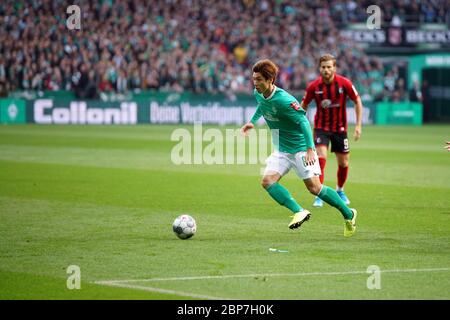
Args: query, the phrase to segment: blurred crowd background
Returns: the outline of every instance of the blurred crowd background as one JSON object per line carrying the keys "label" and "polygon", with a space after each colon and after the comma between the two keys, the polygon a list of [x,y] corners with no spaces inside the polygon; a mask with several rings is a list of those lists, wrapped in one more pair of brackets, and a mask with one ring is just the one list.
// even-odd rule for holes
{"label": "blurred crowd background", "polygon": [[405,84],[405,75],[400,65],[393,61],[386,63],[377,57],[367,55],[364,50],[350,40],[341,37],[338,30],[348,22],[365,22],[367,18],[366,7],[372,4],[383,6],[383,18],[386,23],[397,25],[428,22],[450,24],[449,0],[354,1],[350,0],[316,1],[251,0],[228,0],[224,1],[188,0],[147,1],[139,0],[73,1],[81,7],[82,19],[82,30],[68,30],[66,26],[66,0],[37,0],[24,3],[11,0],[3,0],[0,4],[0,83],[3,93],[18,90],[73,90],[80,98],[97,98],[101,92],[138,92],[142,90],[208,92],[252,92],[251,65],[260,58],[272,58],[280,67],[278,84],[287,90],[298,91],[304,90],[307,83],[318,76],[317,60],[322,53],[331,53],[338,58],[338,72],[353,80],[364,100],[386,100],[399,101],[407,99],[409,94]]}

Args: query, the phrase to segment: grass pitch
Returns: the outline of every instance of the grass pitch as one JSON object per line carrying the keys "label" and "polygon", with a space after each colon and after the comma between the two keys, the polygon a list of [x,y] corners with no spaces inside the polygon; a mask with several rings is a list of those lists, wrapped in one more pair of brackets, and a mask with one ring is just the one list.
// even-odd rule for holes
{"label": "grass pitch", "polygon": [[[361,141],[351,143],[351,160],[346,192],[359,214],[357,232],[353,238],[343,238],[343,221],[339,212],[328,206],[317,209],[312,207],[313,198],[293,172],[281,180],[301,205],[312,212],[312,218],[297,231],[288,230],[289,211],[276,204],[259,185],[261,165],[174,165],[169,157],[176,142],[170,141],[173,126],[25,126],[0,126],[0,299],[330,299],[450,299],[450,154],[442,148],[445,140],[449,140],[450,126],[398,127],[364,127]],[[179,240],[171,230],[172,221],[183,212],[192,215],[198,223],[198,232],[191,240]],[[81,271],[81,290],[69,290],[66,286],[68,265],[78,265]],[[381,269],[381,289],[367,289],[369,274],[365,271],[373,264]],[[334,155],[330,153],[325,174],[325,184],[335,187],[336,165]],[[289,252],[272,252],[271,247]]]}

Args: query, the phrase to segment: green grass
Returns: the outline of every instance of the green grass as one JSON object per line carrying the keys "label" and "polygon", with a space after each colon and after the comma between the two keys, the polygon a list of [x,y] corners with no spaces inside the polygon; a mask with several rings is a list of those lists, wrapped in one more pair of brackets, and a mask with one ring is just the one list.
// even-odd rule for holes
{"label": "green grass", "polygon": [[[450,154],[443,149],[444,141],[449,140],[450,126],[398,127],[365,127],[361,141],[351,143],[351,163],[346,191],[359,214],[357,235],[348,239],[343,237],[343,221],[339,212],[328,206],[318,209],[312,208],[313,198],[293,172],[281,181],[302,205],[313,212],[312,219],[295,232],[287,228],[290,213],[274,202],[259,185],[261,165],[173,165],[169,157],[176,142],[169,141],[174,126],[0,126],[0,299],[178,299],[212,297],[240,299],[450,299]],[[191,240],[177,240],[171,229],[172,220],[181,213],[191,214],[197,220],[198,232]],[[210,278],[192,280],[138,281],[125,284],[141,288],[122,288],[99,285],[95,281],[215,276],[244,275],[238,278]],[[382,270],[397,270],[446,268],[439,271],[403,272],[381,272],[381,290],[369,290],[366,285],[369,275],[365,272],[369,265],[377,265]],[[78,265],[81,270],[81,290],[67,290],[68,265]],[[335,186],[336,163],[331,153],[326,170],[326,185]],[[288,253],[269,252],[269,248],[285,249]],[[340,274],[353,271],[362,273]]]}

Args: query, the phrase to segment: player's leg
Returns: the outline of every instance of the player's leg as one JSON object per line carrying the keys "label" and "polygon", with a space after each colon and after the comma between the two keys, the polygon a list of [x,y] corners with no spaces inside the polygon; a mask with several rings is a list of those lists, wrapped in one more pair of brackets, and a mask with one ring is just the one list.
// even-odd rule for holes
{"label": "player's leg", "polygon": [[357,213],[355,209],[352,209],[347,206],[337,193],[336,191],[329,187],[321,184],[318,177],[313,177],[303,180],[308,190],[313,194],[317,196],[330,205],[338,209],[341,213],[345,220],[344,229],[344,236],[348,237],[353,235],[356,229],[356,219]]}
{"label": "player's leg", "polygon": [[[318,155],[318,159],[320,168],[321,170],[321,174],[319,177],[320,183],[323,183],[324,179],[324,173],[327,157],[327,151],[328,147],[327,146],[322,144],[323,145],[317,145],[316,147],[316,151]],[[316,196],[313,205],[315,207],[323,207],[323,202],[320,198]]]}
{"label": "player's leg", "polygon": [[277,182],[282,178],[280,174],[274,171],[267,171],[263,177],[261,183],[263,187],[274,200],[281,205],[286,207],[294,213],[296,213],[302,210],[301,206],[295,201],[287,189]]}
{"label": "player's leg", "polygon": [[276,202],[292,211],[295,214],[303,211],[303,209],[295,200],[291,195],[289,191],[279,183],[279,180],[290,170],[291,164],[289,159],[285,155],[275,152],[266,160],[266,166],[263,177],[261,181],[261,185]]}
{"label": "player's leg", "polygon": [[[321,170],[320,181],[323,185],[325,168],[327,159],[327,155],[329,143],[329,135],[322,130],[314,130],[314,140],[320,168]],[[316,197],[313,204],[314,207],[323,207],[323,201],[318,197]]]}
{"label": "player's leg", "polygon": [[331,138],[331,150],[335,153],[337,161],[338,166],[337,173],[337,183],[336,190],[338,194],[347,205],[351,203],[344,191],[344,185],[347,179],[349,168],[349,146],[346,132],[342,134],[334,134]]}
{"label": "player's leg", "polygon": [[312,194],[317,196],[330,205],[338,209],[346,220],[351,219],[353,214],[348,206],[344,203],[335,190],[325,185],[322,185],[318,177],[312,177],[308,179],[304,179],[304,183],[307,188]]}
{"label": "player's leg", "polygon": [[320,145],[316,145],[316,151],[318,155],[319,167],[320,165],[321,170],[321,174],[319,178],[320,182],[323,183],[324,179],[324,174],[327,158],[328,145],[320,144]]}
{"label": "player's leg", "polygon": [[350,200],[349,200],[344,191],[344,185],[347,179],[349,168],[349,153],[340,153],[336,152],[336,157],[338,165],[337,178],[337,183],[336,190],[339,195],[341,198],[347,205],[350,204]]}

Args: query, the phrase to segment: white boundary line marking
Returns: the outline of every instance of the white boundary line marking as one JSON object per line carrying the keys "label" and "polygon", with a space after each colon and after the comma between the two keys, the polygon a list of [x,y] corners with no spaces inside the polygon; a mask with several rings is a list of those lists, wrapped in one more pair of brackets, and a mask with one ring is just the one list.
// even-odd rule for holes
{"label": "white boundary line marking", "polygon": [[119,283],[116,281],[96,281],[95,284],[110,286],[124,288],[134,289],[153,292],[182,296],[202,299],[213,300],[230,300],[227,298],[217,297],[192,293],[181,291],[171,290],[144,286],[122,283],[123,281]]}
{"label": "white boundary line marking", "polygon": [[[114,280],[94,281],[95,284],[117,287],[141,290],[166,294],[170,294],[194,298],[212,300],[227,300],[230,298],[225,298],[180,291],[145,286],[132,284],[128,283],[145,282],[181,281],[199,280],[218,279],[247,278],[262,277],[285,277],[308,276],[322,276],[339,275],[366,274],[371,272],[369,271],[348,271],[346,272],[321,272],[299,273],[284,273],[262,274],[242,274],[232,275],[210,276],[173,277],[169,278],[132,279],[126,280]],[[450,268],[425,268],[423,269],[395,269],[379,270],[383,273],[401,273],[424,272],[441,272],[450,271]]]}
{"label": "white boundary line marking", "polygon": [[[244,274],[230,275],[208,276],[177,277],[165,278],[136,279],[122,280],[111,280],[99,281],[93,282],[99,284],[112,285],[117,284],[139,282],[149,282],[172,281],[206,280],[211,279],[222,279],[241,278],[264,277],[285,277],[308,276],[318,276],[341,275],[364,274],[371,273],[366,271],[348,271],[346,272],[322,272],[300,273],[284,273],[262,274]],[[450,268],[426,268],[424,269],[392,269],[380,270],[381,273],[401,273],[424,272],[429,272],[450,271]]]}

